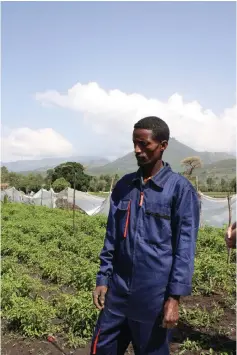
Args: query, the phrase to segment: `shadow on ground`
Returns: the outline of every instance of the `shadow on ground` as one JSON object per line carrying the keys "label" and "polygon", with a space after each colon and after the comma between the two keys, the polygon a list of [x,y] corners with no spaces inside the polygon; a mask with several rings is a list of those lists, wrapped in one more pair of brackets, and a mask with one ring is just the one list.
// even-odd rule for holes
{"label": "shadow on ground", "polygon": [[[191,326],[187,324],[180,322],[179,327],[173,331],[173,336],[171,342],[174,344],[178,343],[180,344],[184,342],[187,338],[192,341],[198,342],[201,346],[203,350],[208,350],[211,348],[216,352],[226,352],[229,354],[236,354],[236,340],[232,339],[236,337],[234,333],[231,337],[221,334],[217,334],[215,329],[212,333],[209,329],[207,333],[201,330],[200,331],[195,329]],[[227,328],[226,331],[231,330]]]}

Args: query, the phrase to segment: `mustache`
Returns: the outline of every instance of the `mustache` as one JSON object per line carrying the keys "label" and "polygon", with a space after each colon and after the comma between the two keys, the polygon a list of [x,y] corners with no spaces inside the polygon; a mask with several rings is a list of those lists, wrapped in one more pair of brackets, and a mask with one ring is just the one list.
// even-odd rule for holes
{"label": "mustache", "polygon": [[140,159],[145,157],[140,154],[135,154],[136,159]]}

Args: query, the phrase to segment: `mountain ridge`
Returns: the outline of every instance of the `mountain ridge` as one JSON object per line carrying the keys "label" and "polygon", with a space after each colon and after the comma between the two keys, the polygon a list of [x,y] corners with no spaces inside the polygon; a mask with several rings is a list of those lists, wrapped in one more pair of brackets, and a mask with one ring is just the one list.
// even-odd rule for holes
{"label": "mountain ridge", "polygon": [[[223,152],[199,152],[181,143],[174,138],[170,138],[169,145],[163,156],[163,160],[169,163],[174,171],[179,172],[183,170],[180,163],[182,159],[191,156],[198,156],[202,159],[203,165],[211,164],[220,161],[231,159],[236,159],[233,155]],[[104,174],[118,173],[120,175],[132,172],[137,170],[137,164],[134,153],[132,152],[120,158],[101,167],[88,168],[88,173],[97,175]]]}
{"label": "mountain ridge", "polygon": [[[25,174],[32,172],[37,173],[44,173],[49,169],[54,167],[64,162],[71,161],[78,162],[85,166],[87,174],[93,175],[110,174],[118,173],[120,175],[136,171],[138,169],[137,164],[133,151],[113,161],[109,161],[108,159],[96,156],[77,156],[53,158],[46,158],[39,160],[30,160],[2,163],[1,166],[6,166],[9,171],[17,172]],[[237,158],[234,155],[223,152],[199,152],[173,138],[171,138],[167,149],[164,154],[164,161],[167,161],[171,166],[173,170],[179,172],[183,170],[180,164],[181,160],[189,156],[200,156],[204,166],[218,162]],[[226,163],[229,167],[230,162]]]}
{"label": "mountain ridge", "polygon": [[22,160],[11,162],[2,162],[0,166],[5,166],[8,170],[14,172],[39,171],[45,171],[65,162],[71,161],[80,163],[86,166],[95,166],[93,167],[103,166],[110,162],[110,160],[101,157],[91,156],[71,156],[69,157],[47,158],[36,160]]}

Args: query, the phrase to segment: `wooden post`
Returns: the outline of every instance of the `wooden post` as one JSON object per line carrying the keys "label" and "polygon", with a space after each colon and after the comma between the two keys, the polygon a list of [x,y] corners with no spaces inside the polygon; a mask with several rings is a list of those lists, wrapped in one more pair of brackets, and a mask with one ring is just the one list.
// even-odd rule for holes
{"label": "wooden post", "polygon": [[[228,227],[232,226],[231,225],[232,214],[231,207],[231,198],[229,193],[228,192],[227,198],[228,204],[229,218],[228,223]],[[231,253],[232,249],[230,248],[228,248],[228,257],[227,262],[229,265],[231,257]]]}
{"label": "wooden post", "polygon": [[75,237],[75,200],[76,184],[76,172],[74,172],[74,184],[73,199],[73,234]]}
{"label": "wooden post", "polygon": [[197,192],[199,190],[198,181],[198,176],[196,176],[196,186]]}
{"label": "wooden post", "polygon": [[228,206],[229,214],[229,219],[228,224],[230,227],[232,218],[231,201],[231,198],[229,192],[227,198],[228,202]]}
{"label": "wooden post", "polygon": [[203,227],[202,220],[202,198],[201,191],[198,191],[199,204],[200,208],[200,215],[199,228],[202,228]]}
{"label": "wooden post", "polygon": [[110,195],[113,187],[113,183],[115,178],[115,176],[113,176],[111,183],[109,194]]}
{"label": "wooden post", "polygon": [[67,189],[67,206],[66,204],[67,210],[70,210],[69,205],[69,186]]}
{"label": "wooden post", "polygon": [[43,203],[43,190],[41,186],[41,207]]}
{"label": "wooden post", "polygon": [[54,208],[54,206],[53,193],[51,188],[50,186],[51,196],[51,208]]}

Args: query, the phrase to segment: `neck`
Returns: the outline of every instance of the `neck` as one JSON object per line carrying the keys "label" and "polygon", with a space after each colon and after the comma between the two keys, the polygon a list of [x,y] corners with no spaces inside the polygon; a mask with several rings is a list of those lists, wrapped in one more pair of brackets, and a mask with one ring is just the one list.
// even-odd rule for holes
{"label": "neck", "polygon": [[158,160],[154,165],[150,166],[146,166],[141,168],[143,175],[144,178],[148,178],[157,174],[161,168],[162,168],[163,164],[162,160]]}

